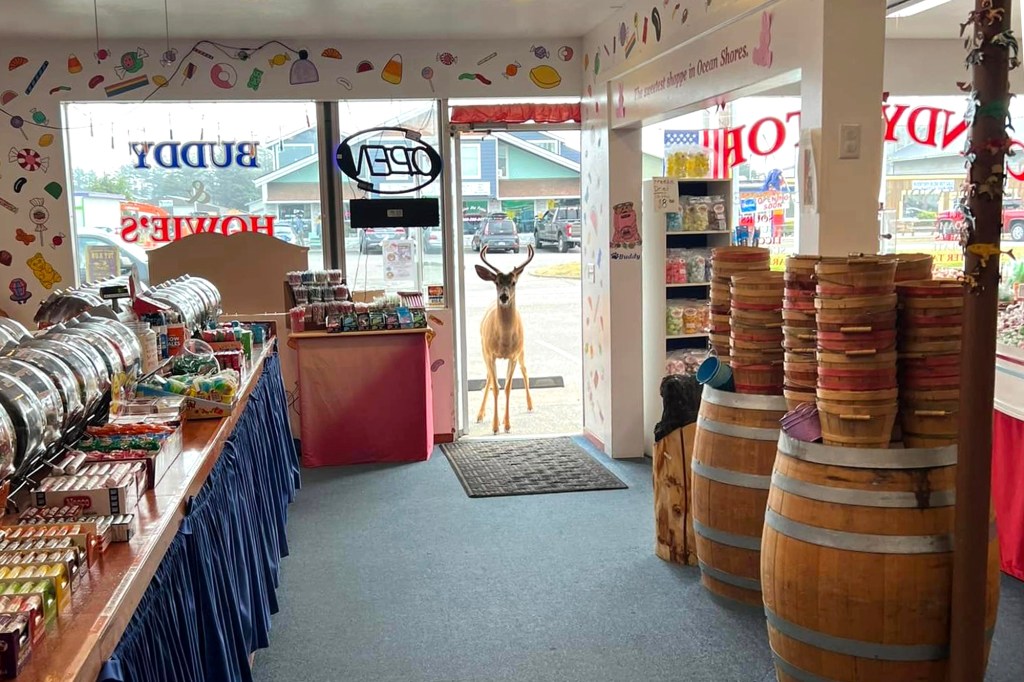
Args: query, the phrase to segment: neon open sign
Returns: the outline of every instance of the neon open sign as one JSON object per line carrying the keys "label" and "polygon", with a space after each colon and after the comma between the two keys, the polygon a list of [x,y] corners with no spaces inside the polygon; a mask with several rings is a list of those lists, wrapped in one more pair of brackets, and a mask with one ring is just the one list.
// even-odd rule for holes
{"label": "neon open sign", "polygon": [[[365,130],[350,136],[340,143],[336,156],[339,168],[345,175],[357,182],[359,189],[377,194],[404,194],[413,193],[428,186],[439,177],[442,171],[442,159],[435,149],[423,141],[420,133],[399,127],[379,127]],[[386,190],[379,187],[378,182],[388,178],[411,181],[412,186]],[[388,133],[400,133],[405,139],[401,142],[387,142],[382,139]]]}

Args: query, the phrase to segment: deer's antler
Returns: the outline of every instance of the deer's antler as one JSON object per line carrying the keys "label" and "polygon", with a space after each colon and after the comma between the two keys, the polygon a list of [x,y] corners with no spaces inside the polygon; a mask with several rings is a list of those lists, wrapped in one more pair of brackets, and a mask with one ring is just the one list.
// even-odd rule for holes
{"label": "deer's antler", "polygon": [[533,259],[535,255],[535,251],[533,245],[528,245],[528,256],[525,262],[515,268],[514,273],[521,274]]}
{"label": "deer's antler", "polygon": [[501,271],[497,269],[494,265],[487,261],[486,256],[488,252],[489,246],[485,245],[482,249],[480,253],[480,257],[482,262],[496,274],[501,274]]}

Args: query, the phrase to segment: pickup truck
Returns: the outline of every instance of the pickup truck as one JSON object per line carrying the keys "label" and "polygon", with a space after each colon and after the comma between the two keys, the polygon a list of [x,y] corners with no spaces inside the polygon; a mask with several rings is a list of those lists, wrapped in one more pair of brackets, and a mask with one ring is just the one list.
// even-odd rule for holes
{"label": "pickup truck", "polygon": [[[1002,218],[1002,233],[1013,241],[1024,241],[1024,206],[1021,199],[1013,198],[1004,198]],[[941,236],[951,237],[959,232],[959,225],[963,218],[959,210],[954,210],[939,212],[936,218],[936,229]]]}
{"label": "pickup truck", "polygon": [[571,247],[577,247],[581,246],[582,233],[581,210],[579,205],[574,206],[563,206],[547,211],[536,224],[535,243],[538,249],[546,244],[557,245],[558,251],[565,254]]}

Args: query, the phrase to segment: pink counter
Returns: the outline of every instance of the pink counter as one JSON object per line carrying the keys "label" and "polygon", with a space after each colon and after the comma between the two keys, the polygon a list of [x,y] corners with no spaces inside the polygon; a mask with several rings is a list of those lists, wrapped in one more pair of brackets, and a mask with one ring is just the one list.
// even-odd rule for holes
{"label": "pink counter", "polygon": [[425,329],[331,334],[313,332],[291,334],[289,345],[297,351],[302,465],[312,467],[387,462],[423,461],[428,459],[433,448],[433,425],[430,359]]}

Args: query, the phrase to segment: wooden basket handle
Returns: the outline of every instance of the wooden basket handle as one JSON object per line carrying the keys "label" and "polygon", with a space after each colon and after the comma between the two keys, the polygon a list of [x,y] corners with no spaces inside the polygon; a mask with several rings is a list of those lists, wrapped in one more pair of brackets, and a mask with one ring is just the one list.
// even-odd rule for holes
{"label": "wooden basket handle", "polygon": [[814,341],[817,339],[816,334],[801,334],[796,337],[801,340],[809,340]]}
{"label": "wooden basket handle", "polygon": [[858,350],[848,350],[843,352],[847,356],[867,356],[876,355],[879,351],[876,349],[862,349]]}
{"label": "wooden basket handle", "polygon": [[915,410],[914,413],[915,416],[924,417],[947,417],[955,413],[951,411],[933,410]]}
{"label": "wooden basket handle", "polygon": [[869,333],[873,331],[873,328],[870,326],[863,326],[859,327],[843,327],[839,330],[843,333]]}
{"label": "wooden basket handle", "polygon": [[840,420],[857,421],[869,421],[872,417],[869,415],[839,415]]}

